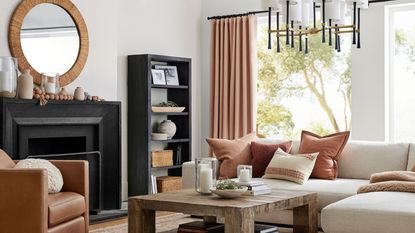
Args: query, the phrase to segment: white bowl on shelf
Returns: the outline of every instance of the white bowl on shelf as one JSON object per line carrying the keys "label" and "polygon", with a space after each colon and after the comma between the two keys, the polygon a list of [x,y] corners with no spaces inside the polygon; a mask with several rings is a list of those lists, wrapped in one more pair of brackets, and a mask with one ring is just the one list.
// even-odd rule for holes
{"label": "white bowl on shelf", "polygon": [[152,140],[161,141],[166,140],[168,139],[168,135],[163,133],[153,133],[151,134]]}

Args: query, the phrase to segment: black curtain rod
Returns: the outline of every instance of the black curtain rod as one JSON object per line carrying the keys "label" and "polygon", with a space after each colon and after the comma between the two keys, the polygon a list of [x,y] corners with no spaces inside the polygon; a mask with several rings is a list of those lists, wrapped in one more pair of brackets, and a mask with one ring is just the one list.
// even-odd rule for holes
{"label": "black curtain rod", "polygon": [[[258,14],[268,13],[268,10],[265,10],[261,11],[254,11],[245,13],[237,14],[228,15],[216,16],[209,17],[207,18],[208,20],[221,19],[227,18],[240,17],[249,15]],[[369,0],[369,4],[385,2],[390,2],[395,1],[397,0]]]}

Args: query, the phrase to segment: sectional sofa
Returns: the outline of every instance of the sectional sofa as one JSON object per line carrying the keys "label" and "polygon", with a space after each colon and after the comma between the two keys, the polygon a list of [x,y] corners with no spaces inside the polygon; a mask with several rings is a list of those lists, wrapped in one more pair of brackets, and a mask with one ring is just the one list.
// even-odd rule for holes
{"label": "sectional sofa", "polygon": [[[273,189],[314,191],[318,193],[319,225],[325,233],[415,233],[415,193],[385,192],[377,192],[362,194],[357,194],[358,187],[368,184],[371,174],[386,171],[400,171],[411,170],[415,163],[415,144],[401,143],[390,144],[389,143],[354,141],[347,144],[338,163],[339,172],[337,180],[331,180],[309,179],[305,184],[301,185],[292,182],[280,180],[256,178],[262,180]],[[257,217],[257,221],[287,225],[293,225],[292,211],[280,211],[273,214],[269,214]],[[183,165],[183,188],[194,188],[194,162],[189,162]],[[298,153],[299,142],[294,142],[291,154]],[[263,143],[278,143],[281,141],[262,140]]]}

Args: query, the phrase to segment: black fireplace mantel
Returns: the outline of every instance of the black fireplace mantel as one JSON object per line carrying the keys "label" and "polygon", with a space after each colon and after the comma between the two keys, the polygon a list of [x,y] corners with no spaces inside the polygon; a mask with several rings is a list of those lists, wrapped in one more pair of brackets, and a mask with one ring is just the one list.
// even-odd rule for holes
{"label": "black fireplace mantel", "polygon": [[[0,148],[8,153],[14,160],[24,159],[31,155],[37,155],[42,148],[29,149],[32,143],[46,148],[48,154],[99,151],[101,155],[101,162],[102,166],[101,170],[102,194],[102,210],[113,210],[121,208],[121,102],[63,101],[51,101],[45,106],[40,106],[36,100],[24,100],[0,98],[0,118],[1,122],[0,127]],[[83,149],[85,151],[70,151]],[[43,150],[42,154],[46,154]],[[65,148],[70,150],[65,151]]]}

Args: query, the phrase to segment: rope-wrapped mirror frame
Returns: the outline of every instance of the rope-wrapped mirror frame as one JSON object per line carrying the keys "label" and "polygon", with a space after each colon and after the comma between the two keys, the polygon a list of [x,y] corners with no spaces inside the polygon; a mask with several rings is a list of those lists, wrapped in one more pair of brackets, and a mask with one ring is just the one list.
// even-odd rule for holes
{"label": "rope-wrapped mirror frame", "polygon": [[74,64],[66,74],[61,74],[60,81],[60,86],[63,87],[73,82],[80,74],[86,63],[89,51],[89,38],[86,24],[80,12],[74,4],[69,0],[23,0],[16,8],[12,16],[9,26],[9,32],[8,36],[9,46],[12,56],[18,58],[19,68],[21,70],[30,69],[35,83],[39,85],[41,84],[41,74],[32,67],[26,58],[23,52],[20,35],[23,22],[25,17],[31,9],[40,4],[47,3],[53,4],[58,6],[65,10],[71,17],[75,23],[79,34],[80,46],[77,58]]}

